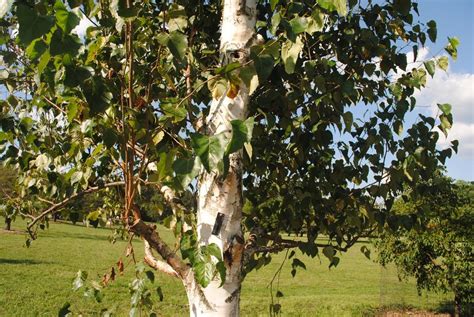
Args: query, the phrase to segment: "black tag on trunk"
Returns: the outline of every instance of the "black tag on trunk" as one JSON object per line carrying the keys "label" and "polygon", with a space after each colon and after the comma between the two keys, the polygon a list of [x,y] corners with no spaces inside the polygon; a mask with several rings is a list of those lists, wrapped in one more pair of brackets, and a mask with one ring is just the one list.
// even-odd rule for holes
{"label": "black tag on trunk", "polygon": [[224,214],[219,212],[216,217],[216,219],[213,227],[212,234],[217,236],[218,235],[219,235],[224,219]]}

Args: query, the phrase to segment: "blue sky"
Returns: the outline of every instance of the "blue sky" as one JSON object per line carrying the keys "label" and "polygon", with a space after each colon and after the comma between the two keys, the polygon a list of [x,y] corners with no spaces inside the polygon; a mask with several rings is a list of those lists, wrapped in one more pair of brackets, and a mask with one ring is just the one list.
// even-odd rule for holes
{"label": "blue sky", "polygon": [[454,124],[447,141],[442,135],[440,139],[440,146],[446,146],[451,139],[458,139],[460,143],[459,148],[459,153],[450,159],[447,163],[448,175],[454,178],[474,181],[474,0],[419,0],[420,21],[427,21],[434,19],[437,23],[438,39],[436,44],[428,43],[426,48],[423,52],[426,59],[430,58],[444,47],[447,41],[447,37],[457,36],[461,42],[458,52],[458,60],[450,62],[448,73],[438,72],[433,79],[428,79],[427,88],[420,92],[417,97],[418,104],[424,106],[419,108],[421,112],[433,114],[436,108],[436,103],[450,103],[453,109]]}

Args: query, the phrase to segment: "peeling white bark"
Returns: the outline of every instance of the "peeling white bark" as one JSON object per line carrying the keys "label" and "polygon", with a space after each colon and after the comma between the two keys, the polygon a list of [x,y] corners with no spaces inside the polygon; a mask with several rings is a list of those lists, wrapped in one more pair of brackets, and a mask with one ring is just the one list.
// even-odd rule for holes
{"label": "peeling white bark", "polygon": [[163,261],[159,260],[155,258],[152,252],[152,249],[150,245],[147,240],[144,240],[144,259],[145,261],[148,265],[156,270],[172,276],[175,277],[179,277],[179,274],[167,263]]}
{"label": "peeling white bark", "polygon": [[[201,288],[194,280],[192,271],[184,282],[189,300],[191,316],[239,316],[239,307],[241,280],[241,271],[243,244],[241,224],[242,212],[242,170],[241,153],[230,154],[229,161],[230,165],[227,177],[222,179],[214,173],[203,172],[199,179],[199,186],[197,216],[197,227],[199,243],[203,245],[214,243],[220,247],[227,269],[226,279],[223,287],[218,287],[221,283],[218,278],[205,288]],[[228,55],[232,53],[234,58],[244,61],[248,55],[248,45],[255,33],[256,13],[256,0],[225,0],[224,5],[221,40],[221,53]],[[224,95],[218,99],[213,99],[206,124],[210,134],[230,131],[231,127],[230,121],[236,119],[245,120],[247,113],[248,97],[248,88],[243,83],[239,88],[237,95],[233,98]],[[211,234],[218,214],[224,215],[222,226],[217,234]]]}

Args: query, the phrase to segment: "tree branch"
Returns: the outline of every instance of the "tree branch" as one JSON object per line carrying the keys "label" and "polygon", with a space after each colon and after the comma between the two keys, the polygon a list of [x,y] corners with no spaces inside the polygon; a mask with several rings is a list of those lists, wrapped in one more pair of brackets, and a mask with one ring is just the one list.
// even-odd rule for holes
{"label": "tree branch", "polygon": [[[161,193],[162,193],[165,200],[171,208],[173,212],[174,216],[178,214],[181,209],[185,214],[188,208],[181,202],[181,201],[176,195],[174,191],[169,187],[165,185],[166,186],[162,186],[158,184],[156,184],[157,187]],[[192,229],[192,226],[185,222],[184,220],[183,224],[183,228],[184,232],[185,232]]]}
{"label": "tree branch", "polygon": [[41,213],[39,216],[32,218],[32,221],[27,225],[27,229],[33,241],[36,237],[32,234],[31,229],[36,223],[48,215],[53,213],[64,207],[66,204],[75,199],[83,196],[87,194],[95,192],[105,188],[111,187],[120,186],[124,185],[124,182],[111,182],[113,183],[108,183],[102,186],[91,187],[81,192],[76,193],[61,201],[52,205]]}
{"label": "tree branch", "polygon": [[[279,237],[274,238],[269,236],[263,237],[266,242],[270,241],[274,244],[268,245],[258,245],[256,237],[251,235],[247,244],[245,248],[245,259],[249,259],[253,254],[258,253],[277,253],[286,249],[297,248],[307,245],[308,242],[295,240],[283,239]],[[344,241],[346,242],[345,246],[328,244],[314,243],[314,247],[323,248],[328,246],[332,246],[337,251],[345,252],[357,242],[361,237],[365,237],[371,234],[374,230],[373,228],[367,232],[363,234],[354,237],[348,241]]]}
{"label": "tree branch", "polygon": [[177,256],[175,252],[171,250],[169,246],[164,242],[156,231],[154,226],[148,225],[140,219],[137,219],[130,227],[129,225],[129,230],[134,233],[139,235],[148,242],[150,247],[156,250],[161,256],[166,263],[170,265],[172,269],[176,272],[181,279],[185,279],[187,274],[190,268]]}
{"label": "tree branch", "polygon": [[155,258],[152,252],[152,248],[147,240],[144,240],[144,252],[145,250],[144,260],[148,265],[158,271],[160,271],[174,277],[179,277],[178,273],[167,263],[163,261],[161,261]]}

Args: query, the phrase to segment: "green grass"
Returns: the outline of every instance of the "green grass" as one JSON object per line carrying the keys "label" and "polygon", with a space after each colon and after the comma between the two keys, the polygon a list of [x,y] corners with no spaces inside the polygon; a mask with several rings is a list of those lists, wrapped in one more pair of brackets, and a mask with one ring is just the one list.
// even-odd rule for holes
{"label": "green grass", "polygon": [[[71,309],[76,315],[80,313],[86,316],[98,315],[101,309],[115,307],[117,316],[128,315],[129,301],[128,283],[134,278],[134,267],[124,255],[127,243],[120,240],[111,245],[108,238],[113,234],[110,229],[97,229],[63,224],[51,223],[50,228],[40,233],[40,237],[28,248],[24,247],[26,235],[0,232],[0,316],[55,316],[65,302],[71,302]],[[279,289],[285,295],[279,299],[283,316],[369,316],[382,307],[412,308],[419,310],[437,310],[450,297],[443,295],[430,294],[419,297],[413,282],[399,283],[394,267],[385,269],[365,258],[359,250],[360,244],[341,256],[341,261],[337,269],[328,269],[327,259],[303,259],[308,269],[298,271],[295,278],[291,278],[291,261],[285,262],[279,280]],[[268,284],[284,259],[284,253],[273,257],[271,264],[247,276],[242,289],[241,309],[243,316],[268,316],[268,310],[271,300]],[[82,296],[82,292],[72,292],[71,283],[78,269],[89,272],[89,280],[99,280],[121,257],[126,265],[125,273],[103,290],[104,297],[101,304]],[[186,295],[180,282],[172,278],[157,273],[155,284],[160,285],[164,294],[164,300],[156,303],[156,313],[161,316],[188,316]],[[143,253],[139,239],[134,239],[136,258],[141,259]],[[161,228],[160,234],[167,240],[172,240],[171,233]],[[24,222],[19,221],[13,225],[17,229],[24,229]]]}

